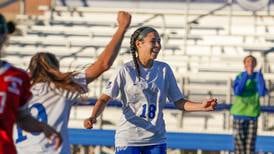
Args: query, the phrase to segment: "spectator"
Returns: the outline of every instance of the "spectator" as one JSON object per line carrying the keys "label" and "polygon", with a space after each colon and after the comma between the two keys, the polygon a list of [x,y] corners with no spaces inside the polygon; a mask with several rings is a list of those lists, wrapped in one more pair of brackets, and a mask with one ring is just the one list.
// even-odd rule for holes
{"label": "spectator", "polygon": [[261,69],[256,72],[254,70],[257,64],[257,61],[255,57],[251,55],[249,55],[244,58],[243,62],[245,70],[238,75],[235,80],[233,86],[235,98],[231,109],[231,113],[233,116],[233,126],[234,146],[235,154],[255,154],[255,147],[257,132],[257,125],[258,118],[260,114],[260,106],[259,102],[260,96],[265,96],[267,92],[266,86],[265,85],[265,81],[262,74]]}

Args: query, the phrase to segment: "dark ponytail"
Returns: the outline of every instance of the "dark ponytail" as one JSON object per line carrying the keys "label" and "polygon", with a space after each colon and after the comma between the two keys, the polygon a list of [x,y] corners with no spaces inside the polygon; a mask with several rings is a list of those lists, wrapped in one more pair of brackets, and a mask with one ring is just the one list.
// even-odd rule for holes
{"label": "dark ponytail", "polygon": [[12,22],[6,22],[6,20],[4,16],[0,13],[0,50],[1,50],[5,43],[8,37],[7,34],[10,34],[14,32],[15,30],[15,24]]}
{"label": "dark ponytail", "polygon": [[0,15],[0,35],[2,35],[8,33],[8,30],[6,21],[5,17],[1,14]]}
{"label": "dark ponytail", "polygon": [[130,46],[130,51],[132,55],[132,56],[135,66],[137,73],[137,75],[140,82],[140,77],[141,75],[139,66],[136,53],[137,49],[135,43],[137,39],[137,38],[142,30],[140,27],[139,29],[138,29],[131,35]]}
{"label": "dark ponytail", "polygon": [[137,75],[140,82],[141,75],[140,68],[140,67],[138,63],[138,59],[136,54],[137,50],[137,48],[135,42],[138,40],[143,40],[146,35],[147,35],[147,33],[156,31],[156,30],[150,27],[142,27],[138,28],[131,36],[130,43],[130,51],[132,55],[132,56],[135,66],[137,73]]}
{"label": "dark ponytail", "polygon": [[0,15],[0,35],[6,34],[10,34],[14,32],[16,28],[16,27],[15,23],[11,21],[7,22],[6,21],[5,17],[1,14]]}
{"label": "dark ponytail", "polygon": [[16,28],[16,24],[12,21],[8,21],[7,24],[7,29],[9,34],[13,34],[11,33],[15,32]]}

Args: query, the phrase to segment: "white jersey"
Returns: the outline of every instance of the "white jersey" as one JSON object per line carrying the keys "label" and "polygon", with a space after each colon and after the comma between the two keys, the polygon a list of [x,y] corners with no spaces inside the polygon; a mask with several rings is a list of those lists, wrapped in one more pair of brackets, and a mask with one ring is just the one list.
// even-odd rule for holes
{"label": "white jersey", "polygon": [[122,115],[115,136],[115,147],[134,146],[140,146],[161,144],[166,142],[166,136],[165,123],[163,117],[163,110],[166,104],[168,98],[169,101],[174,102],[184,98],[178,86],[173,73],[169,65],[165,63],[154,60],[152,68],[144,68],[140,65],[141,79],[139,82],[136,72],[134,62],[130,61],[124,65],[107,85],[103,93],[114,98],[119,97],[122,103]]}
{"label": "white jersey", "polygon": [[[29,101],[28,106],[31,114],[39,120],[47,123],[61,133],[62,138],[63,142],[60,148],[56,152],[53,148],[53,144],[49,143],[49,141],[43,133],[30,133],[26,132],[21,129],[14,130],[14,137],[18,154],[36,154],[41,153],[46,154],[44,153],[51,154],[70,154],[70,147],[68,135],[68,123],[70,112],[71,106],[75,103],[77,103],[77,99],[80,93],[76,92],[70,92],[66,90],[56,89],[53,84],[39,83],[34,85],[31,89],[33,96],[31,100]],[[80,74],[74,77],[75,82],[79,84],[83,88],[83,92],[87,92],[87,87],[85,74]]]}

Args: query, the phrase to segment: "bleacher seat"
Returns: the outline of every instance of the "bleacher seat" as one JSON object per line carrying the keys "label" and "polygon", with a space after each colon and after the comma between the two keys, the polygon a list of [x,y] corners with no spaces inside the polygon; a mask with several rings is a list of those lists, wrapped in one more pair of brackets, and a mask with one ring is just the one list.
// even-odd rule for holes
{"label": "bleacher seat", "polygon": [[[246,11],[232,10],[231,24],[228,10],[222,10],[200,19],[197,24],[185,24],[188,22],[208,12],[208,10],[203,10],[199,7],[190,9],[188,18],[186,18],[186,12],[181,9],[164,10],[154,9],[127,8],[132,14],[132,23],[130,28],[127,32],[117,59],[111,69],[89,85],[90,90],[87,97],[98,97],[101,93],[105,83],[113,74],[120,65],[132,59],[129,53],[129,39],[134,30],[138,27],[143,25],[155,27],[162,37],[162,50],[159,55],[158,59],[168,63],[172,68],[177,79],[180,88],[188,98],[199,101],[204,98],[214,96],[218,97],[219,102],[232,103],[227,101],[231,91],[228,85],[234,78],[236,74],[243,70],[242,59],[250,53],[256,56],[259,62],[259,66],[262,66],[262,54],[253,50],[263,50],[270,49],[274,45],[272,41],[274,29],[272,18],[265,15],[261,15],[262,20],[256,16],[256,22],[252,13]],[[5,50],[5,58],[23,68],[27,67],[30,57],[34,54],[40,51],[47,51],[55,53],[60,60],[62,71],[81,71],[91,64],[104,49],[107,43],[111,39],[116,27],[116,13],[119,8],[86,8],[80,7],[73,8],[56,6],[55,10],[45,10],[45,14],[35,18],[26,15],[18,17],[22,23],[17,27],[22,31],[22,35],[10,36],[10,44]],[[178,111],[165,110],[165,115],[167,119],[167,129],[176,131],[191,130],[195,127],[199,131],[205,130],[204,126],[207,120],[208,129],[225,131],[229,131],[230,128],[223,130],[225,118],[223,114],[230,115],[226,112],[218,112],[215,114],[184,114],[185,118],[182,122],[177,119],[182,113]],[[70,126],[77,127],[82,127],[81,119],[85,118],[90,112],[90,108],[77,106],[72,110],[71,117]],[[119,109],[110,109],[104,115],[104,124],[103,128],[114,128],[118,120],[118,116],[112,117],[119,114]],[[274,73],[274,58],[273,53],[268,53],[266,59],[270,68],[270,72]],[[271,74],[266,74],[266,79],[273,83],[274,78]],[[273,91],[270,95],[270,100],[273,99]],[[178,127],[179,121],[184,127]],[[228,125],[230,119],[228,115]],[[263,128],[262,123],[259,128]],[[177,7],[186,7],[183,5]],[[165,5],[173,5],[169,3]]]}

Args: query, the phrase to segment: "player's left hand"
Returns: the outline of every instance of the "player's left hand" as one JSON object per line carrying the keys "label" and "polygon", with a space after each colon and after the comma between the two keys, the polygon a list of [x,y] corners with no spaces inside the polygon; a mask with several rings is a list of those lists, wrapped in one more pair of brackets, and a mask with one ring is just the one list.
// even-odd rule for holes
{"label": "player's left hand", "polygon": [[203,101],[202,103],[202,107],[204,111],[211,111],[215,110],[217,103],[217,99],[215,98],[211,98],[211,99]]}

